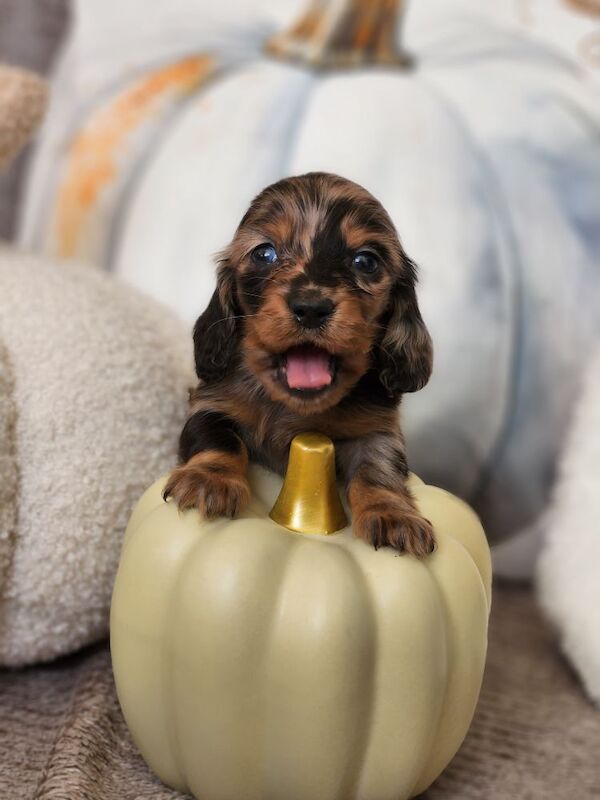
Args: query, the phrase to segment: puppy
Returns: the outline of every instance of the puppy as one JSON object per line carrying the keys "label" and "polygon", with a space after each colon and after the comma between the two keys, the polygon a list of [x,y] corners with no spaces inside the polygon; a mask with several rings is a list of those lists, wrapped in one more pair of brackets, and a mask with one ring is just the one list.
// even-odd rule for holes
{"label": "puppy", "polygon": [[430,378],[433,346],[417,305],[415,266],[404,253],[392,221],[378,201],[361,186],[329,173],[311,173],[282,180],[264,189],[249,206],[230,244],[219,256],[217,289],[194,327],[195,363],[200,385],[191,393],[191,413],[180,437],[180,465],[171,475],[164,492],[183,509],[195,507],[206,517],[235,516],[249,499],[247,464],[250,458],[283,474],[291,440],[299,432],[313,431],[328,435],[335,443],[338,473],[344,480],[356,535],[377,547],[386,545],[421,557],[431,552],[435,541],[430,523],[419,515],[406,482],[408,471],[398,409],[402,393],[418,391]]}

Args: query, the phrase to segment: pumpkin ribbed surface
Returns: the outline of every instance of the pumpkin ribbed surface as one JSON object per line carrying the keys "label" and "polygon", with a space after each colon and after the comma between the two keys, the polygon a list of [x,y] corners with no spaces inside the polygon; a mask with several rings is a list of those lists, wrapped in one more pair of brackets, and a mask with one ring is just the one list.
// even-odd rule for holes
{"label": "pumpkin ribbed surface", "polygon": [[476,705],[485,659],[490,578],[489,553],[477,516],[460,501],[437,488],[414,484],[416,500],[437,528],[438,550],[423,562],[388,549],[376,551],[353,537],[350,528],[330,536],[305,536],[278,527],[267,515],[281,484],[280,479],[256,466],[250,472],[255,499],[241,519],[202,522],[195,511],[181,514],[172,503],[161,502],[159,481],[144,495],[129,524],[114,592],[111,625],[111,647],[119,699],[135,741],[152,769],[168,784],[207,800],[348,800],[355,797],[376,800],[409,797],[424,789],[441,771],[462,742]]}

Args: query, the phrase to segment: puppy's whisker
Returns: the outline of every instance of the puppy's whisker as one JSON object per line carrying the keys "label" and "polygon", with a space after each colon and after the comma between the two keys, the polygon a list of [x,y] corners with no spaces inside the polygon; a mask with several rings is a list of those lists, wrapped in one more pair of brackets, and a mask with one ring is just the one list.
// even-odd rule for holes
{"label": "puppy's whisker", "polygon": [[241,315],[228,315],[214,322],[207,327],[206,332],[207,333],[215,326],[226,321],[234,319],[246,319],[244,318],[259,316],[255,314],[243,314]]}
{"label": "puppy's whisker", "polygon": [[255,298],[263,300],[265,295],[261,294],[256,294],[245,291],[243,296],[248,297]]}

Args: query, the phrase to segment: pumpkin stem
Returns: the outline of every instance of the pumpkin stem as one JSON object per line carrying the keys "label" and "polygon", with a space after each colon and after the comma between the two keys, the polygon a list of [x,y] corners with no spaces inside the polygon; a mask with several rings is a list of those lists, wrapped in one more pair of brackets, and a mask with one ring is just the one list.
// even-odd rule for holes
{"label": "pumpkin stem", "polygon": [[270,514],[271,518],[280,525],[296,532],[318,534],[334,533],[347,525],[347,519],[337,490],[335,466],[335,453],[332,441],[322,434],[304,433],[297,436],[292,440],[286,474],[282,488]]}
{"label": "pumpkin stem", "polygon": [[307,63],[317,68],[345,68],[376,64],[409,67],[412,62],[410,55],[401,48],[399,30],[406,0],[310,0],[308,7],[296,22],[286,31],[271,38],[265,45],[266,52],[275,57]]}

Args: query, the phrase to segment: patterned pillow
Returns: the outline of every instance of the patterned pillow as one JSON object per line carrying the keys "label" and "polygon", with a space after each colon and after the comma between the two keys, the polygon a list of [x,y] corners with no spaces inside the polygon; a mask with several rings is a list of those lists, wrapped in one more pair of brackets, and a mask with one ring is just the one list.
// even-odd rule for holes
{"label": "patterned pillow", "polygon": [[186,328],[161,306],[96,270],[74,264],[59,264],[3,249],[0,254],[0,664],[13,666],[50,659],[107,635],[110,596],[124,529],[133,505],[147,485],[174,464],[179,433],[186,415],[187,391],[193,380],[191,338]]}

